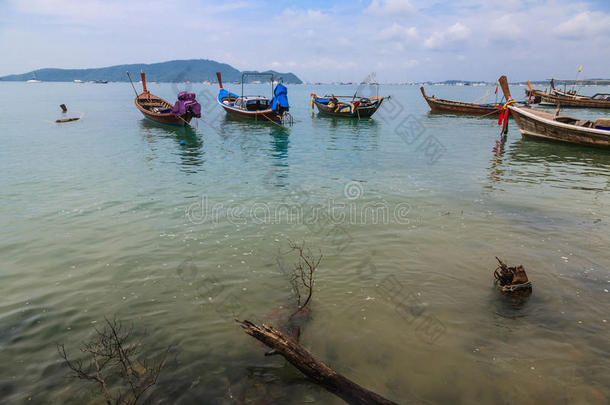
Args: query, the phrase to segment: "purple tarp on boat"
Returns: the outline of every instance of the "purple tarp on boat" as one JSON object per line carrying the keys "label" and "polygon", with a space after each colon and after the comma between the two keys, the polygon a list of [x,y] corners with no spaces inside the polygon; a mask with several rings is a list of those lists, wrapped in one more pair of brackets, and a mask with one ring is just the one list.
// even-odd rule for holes
{"label": "purple tarp on boat", "polygon": [[201,105],[196,101],[194,93],[184,92],[180,92],[178,95],[178,100],[171,111],[173,115],[180,116],[186,113],[188,107],[190,107],[192,113],[197,118],[201,117]]}

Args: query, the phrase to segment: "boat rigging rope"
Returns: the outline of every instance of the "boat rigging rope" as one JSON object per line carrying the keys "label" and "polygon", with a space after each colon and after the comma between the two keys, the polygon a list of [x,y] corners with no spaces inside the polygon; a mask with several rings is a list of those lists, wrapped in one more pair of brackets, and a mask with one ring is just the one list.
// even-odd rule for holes
{"label": "boat rigging rope", "polygon": [[285,129],[286,127],[276,122],[265,115],[265,114],[261,114],[264,118],[276,125],[280,127],[280,128],[284,128]]}
{"label": "boat rigging rope", "polygon": [[479,100],[483,100],[482,103],[484,104],[486,102],[487,98],[489,95],[489,90],[486,90],[485,94],[482,96],[476,99],[472,102],[476,104]]}

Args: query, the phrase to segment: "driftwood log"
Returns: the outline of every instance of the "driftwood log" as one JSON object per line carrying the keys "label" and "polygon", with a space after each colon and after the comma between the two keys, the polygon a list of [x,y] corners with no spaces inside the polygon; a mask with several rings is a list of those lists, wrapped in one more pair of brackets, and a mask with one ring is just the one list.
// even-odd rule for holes
{"label": "driftwood log", "polygon": [[274,353],[282,356],[300,371],[319,385],[342,399],[349,404],[356,405],[396,405],[398,404],[381,396],[359,385],[338,373],[326,364],[316,358],[296,341],[269,325],[265,324],[259,326],[247,320],[242,321],[235,319],[242,327],[246,333],[270,347]]}
{"label": "driftwood log", "polygon": [[64,123],[69,122],[76,121],[80,119],[80,117],[75,117],[71,118],[63,119],[58,119],[54,122],[59,123]]}

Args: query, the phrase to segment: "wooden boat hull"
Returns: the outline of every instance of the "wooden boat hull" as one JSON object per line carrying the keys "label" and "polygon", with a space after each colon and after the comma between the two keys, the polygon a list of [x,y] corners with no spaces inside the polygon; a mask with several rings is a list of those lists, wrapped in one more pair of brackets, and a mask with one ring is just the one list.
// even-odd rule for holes
{"label": "wooden boat hull", "polygon": [[219,103],[221,106],[230,116],[243,119],[247,119],[257,121],[262,121],[266,122],[271,121],[277,123],[281,123],[281,117],[272,110],[252,111],[246,111],[235,108],[233,108],[222,103]]}
{"label": "wooden boat hull", "polygon": [[143,114],[145,118],[158,123],[175,126],[185,126],[189,124],[193,117],[193,115],[190,111],[180,116],[173,115],[172,113],[161,113],[153,111],[152,108],[172,108],[173,105],[167,101],[150,93],[142,93],[135,98],[134,102],[139,111]]}
{"label": "wooden boat hull", "polygon": [[528,96],[529,103],[534,104],[539,104],[541,101],[541,94],[546,94],[546,93],[540,90],[532,89],[533,90],[525,89],[525,94],[527,98]]}
{"label": "wooden boat hull", "polygon": [[501,110],[501,105],[480,105],[472,103],[468,103],[439,99],[438,99],[433,96],[427,96],[423,87],[419,87],[424,98],[433,112],[443,112],[461,114],[480,115],[497,116]]}
{"label": "wooden boat hull", "polygon": [[556,121],[554,115],[546,112],[524,107],[511,106],[508,107],[514,120],[516,121],[523,138],[532,138],[551,141],[563,142],[588,146],[610,149],[610,131],[606,130],[582,127]]}
{"label": "wooden boat hull", "polygon": [[320,113],[326,115],[339,117],[354,118],[370,118],[379,108],[383,102],[383,98],[379,98],[373,105],[365,106],[357,106],[354,111],[348,112],[341,112],[337,111],[333,108],[328,107],[325,103],[318,102],[314,97],[313,102]]}
{"label": "wooden boat hull", "polygon": [[544,93],[540,93],[541,100],[540,103],[542,104],[555,105],[559,104],[562,107],[569,107],[592,108],[603,108],[610,109],[610,101],[598,100],[594,100],[589,98],[585,98],[576,96],[562,96],[555,94]]}
{"label": "wooden boat hull", "polygon": [[222,97],[219,93],[217,100],[218,103],[225,111],[229,115],[236,118],[267,122],[281,123],[282,119],[281,116],[271,109],[256,111],[248,111],[233,107],[224,103],[228,101],[229,103],[233,102],[238,98],[232,93],[228,93],[229,97]]}

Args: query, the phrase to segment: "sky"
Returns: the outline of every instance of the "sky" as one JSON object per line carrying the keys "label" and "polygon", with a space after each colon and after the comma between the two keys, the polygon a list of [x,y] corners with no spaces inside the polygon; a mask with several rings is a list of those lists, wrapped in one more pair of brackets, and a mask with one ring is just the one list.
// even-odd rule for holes
{"label": "sky", "polygon": [[453,1],[385,0],[293,1],[251,0],[0,0],[0,75],[23,73],[43,67],[72,68],[99,67],[132,63],[151,63],[177,59],[210,59],[227,63],[241,70],[273,70],[294,73],[306,82],[361,81],[373,72],[379,82],[441,81],[450,79],[494,81],[504,73],[513,81],[553,78],[576,79],[579,66],[584,66],[579,78],[610,77],[610,0],[457,0]]}

